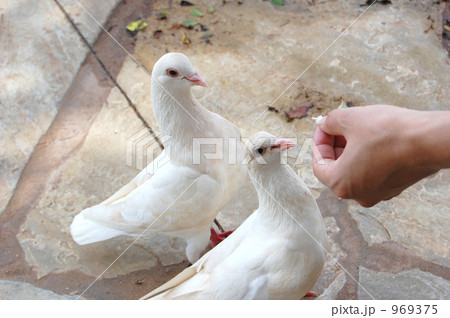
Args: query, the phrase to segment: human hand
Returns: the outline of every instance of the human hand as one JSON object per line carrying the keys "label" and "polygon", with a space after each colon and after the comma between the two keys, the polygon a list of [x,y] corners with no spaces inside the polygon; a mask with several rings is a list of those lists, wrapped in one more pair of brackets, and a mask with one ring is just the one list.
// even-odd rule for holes
{"label": "human hand", "polygon": [[338,196],[345,199],[353,199],[365,207],[370,207],[383,200],[387,200],[399,194],[405,189],[423,178],[436,172],[449,163],[438,158],[444,150],[442,144],[437,143],[436,136],[439,132],[439,126],[435,123],[438,113],[445,114],[448,126],[449,112],[421,112],[393,106],[383,105],[368,106],[334,110],[321,120],[315,133],[313,155],[313,170],[318,179],[331,189]]}

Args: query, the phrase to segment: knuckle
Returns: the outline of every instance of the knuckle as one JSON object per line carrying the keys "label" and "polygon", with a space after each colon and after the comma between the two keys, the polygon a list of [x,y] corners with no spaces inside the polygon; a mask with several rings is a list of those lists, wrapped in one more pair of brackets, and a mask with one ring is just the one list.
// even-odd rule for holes
{"label": "knuckle", "polygon": [[333,192],[339,197],[343,199],[350,199],[351,197],[351,192],[350,188],[347,184],[343,183],[339,183],[332,187]]}
{"label": "knuckle", "polygon": [[337,110],[335,110],[331,111],[331,112],[327,114],[326,123],[329,124],[333,124],[338,121],[337,120],[338,115]]}
{"label": "knuckle", "polygon": [[332,111],[327,115],[326,124],[328,126],[335,127],[341,130],[346,128],[348,125],[349,120],[349,116],[351,116],[351,109],[337,109]]}
{"label": "knuckle", "polygon": [[362,207],[369,208],[374,206],[377,202],[369,201],[357,201]]}

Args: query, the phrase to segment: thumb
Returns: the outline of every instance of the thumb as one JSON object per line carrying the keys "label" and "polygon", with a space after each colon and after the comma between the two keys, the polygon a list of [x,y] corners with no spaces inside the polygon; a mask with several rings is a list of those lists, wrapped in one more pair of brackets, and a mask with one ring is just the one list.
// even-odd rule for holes
{"label": "thumb", "polygon": [[320,129],[329,135],[334,135],[334,136],[338,135],[343,136],[346,130],[348,119],[348,115],[349,110],[345,109],[338,109],[332,111],[320,121],[318,125]]}

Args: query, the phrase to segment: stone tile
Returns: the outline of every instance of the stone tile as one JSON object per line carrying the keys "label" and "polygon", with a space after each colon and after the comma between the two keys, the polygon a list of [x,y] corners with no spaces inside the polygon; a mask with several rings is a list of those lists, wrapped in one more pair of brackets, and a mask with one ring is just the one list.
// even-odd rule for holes
{"label": "stone tile", "polygon": [[340,270],[337,275],[336,277],[329,286],[325,289],[321,295],[319,295],[318,300],[326,300],[337,299],[338,294],[342,289],[344,286],[346,282],[346,276],[344,270]]}
{"label": "stone tile", "polygon": [[[49,290],[42,289],[28,283],[19,282],[3,280],[0,280],[0,299],[3,300],[74,300],[78,298],[78,296],[62,295],[57,294]],[[84,299],[82,296],[80,299]]]}
{"label": "stone tile", "polygon": [[76,24],[79,29],[88,42],[93,45],[102,29],[96,22],[96,21],[103,26],[111,12],[121,0],[104,0],[100,1],[78,0],[58,0]]}
{"label": "stone tile", "polygon": [[[122,237],[85,246],[78,246],[71,238],[69,230],[73,217],[83,209],[101,202],[133,178],[140,171],[127,165],[127,155],[133,157],[136,153],[126,153],[130,146],[130,133],[142,131],[143,127],[117,88],[113,88],[107,102],[103,107],[92,126],[81,149],[69,159],[62,170],[59,182],[49,187],[37,207],[30,211],[21,231],[17,236],[24,251],[26,259],[40,278],[54,272],[64,272],[77,268],[89,275],[98,276],[136,239],[127,237]],[[127,251],[103,276],[109,278],[143,269],[148,269],[160,264],[164,266],[180,263],[184,260],[184,246],[180,239],[154,238],[142,238]]]}
{"label": "stone tile", "polygon": [[[375,272],[361,266],[359,276],[361,285],[376,299],[401,299],[405,300],[410,299],[434,300],[439,299],[449,299],[450,295],[450,282],[442,278],[417,269],[405,271],[395,274],[384,272]],[[373,299],[360,287],[359,292],[359,299]]]}
{"label": "stone tile", "polygon": [[365,240],[371,245],[389,240],[397,242],[421,257],[425,260],[449,267],[450,263],[450,234],[447,230],[450,226],[450,209],[448,203],[448,193],[450,193],[450,171],[444,170],[435,175],[430,177],[407,189],[399,196],[387,202],[382,202],[369,209],[361,207],[356,204],[349,204],[349,211],[358,224],[360,230]]}
{"label": "stone tile", "polygon": [[325,264],[320,277],[313,288],[313,291],[319,294],[321,299],[335,299],[342,288],[344,287],[346,280],[345,272],[341,265],[342,260],[347,256],[338,243],[337,237],[340,231],[338,226],[334,217],[323,217],[329,239],[329,246],[326,250],[328,252],[325,259]]}
{"label": "stone tile", "polygon": [[[0,213],[2,213],[11,196],[22,170],[39,139],[46,131],[57,112],[60,102],[86,55],[87,49],[57,6],[53,1],[7,0],[2,2],[0,35],[2,39],[0,69],[0,86],[4,89],[0,91]],[[118,0],[110,0],[100,2],[82,1],[93,13],[98,20],[103,23]],[[72,5],[68,9],[74,16],[74,21],[80,24],[80,28],[85,30],[89,41],[93,43],[99,32],[99,27],[95,28],[86,16],[75,10]]]}

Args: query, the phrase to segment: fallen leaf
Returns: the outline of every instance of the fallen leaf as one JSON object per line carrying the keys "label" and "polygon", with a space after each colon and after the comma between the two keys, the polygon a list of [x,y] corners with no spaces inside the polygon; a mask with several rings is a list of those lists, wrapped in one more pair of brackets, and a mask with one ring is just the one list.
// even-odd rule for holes
{"label": "fallen leaf", "polygon": [[190,39],[188,37],[186,32],[184,32],[183,39],[183,44],[188,45],[190,45],[192,43]]}
{"label": "fallen leaf", "polygon": [[174,24],[173,23],[170,29],[179,29],[183,26],[181,24],[177,23]]}
{"label": "fallen leaf", "polygon": [[208,13],[211,14],[213,14],[215,11],[215,9],[211,7],[211,8],[208,9]]}
{"label": "fallen leaf", "polygon": [[158,39],[162,36],[163,32],[162,30],[156,30],[155,32],[154,30],[153,37],[157,39]]}
{"label": "fallen leaf", "polygon": [[279,113],[279,110],[272,106],[268,106],[268,110],[276,113]]}
{"label": "fallen leaf", "polygon": [[194,6],[194,4],[188,1],[181,1],[180,4],[182,6]]}
{"label": "fallen leaf", "polygon": [[450,31],[450,26],[446,25],[444,27],[446,31]]}
{"label": "fallen leaf", "polygon": [[147,23],[141,20],[136,20],[127,24],[126,28],[130,35],[134,37],[137,33],[137,32],[146,28],[147,27]]}
{"label": "fallen leaf", "polygon": [[203,17],[204,15],[204,13],[198,9],[194,8],[192,8],[191,13],[193,15],[197,17]]}
{"label": "fallen leaf", "polygon": [[284,4],[284,0],[271,0],[271,3],[274,5],[279,6],[283,6]]}
{"label": "fallen leaf", "polygon": [[213,35],[209,33],[207,33],[203,35],[202,34],[201,39],[204,39],[211,38]]}
{"label": "fallen leaf", "polygon": [[159,13],[161,15],[167,15],[168,13],[168,11],[166,10],[160,10]]}
{"label": "fallen leaf", "polygon": [[127,24],[126,29],[131,32],[133,32],[145,29],[147,27],[147,23],[141,20],[136,20]]}
{"label": "fallen leaf", "polygon": [[196,24],[197,26],[197,21],[193,20],[186,20],[182,22],[182,26],[186,28],[191,28],[195,26]]}
{"label": "fallen leaf", "polygon": [[301,106],[293,110],[291,110],[287,112],[285,112],[286,118],[287,116],[287,121],[290,122],[294,119],[297,118],[301,119],[307,116],[307,111],[315,105],[312,103],[310,104],[305,106]]}

